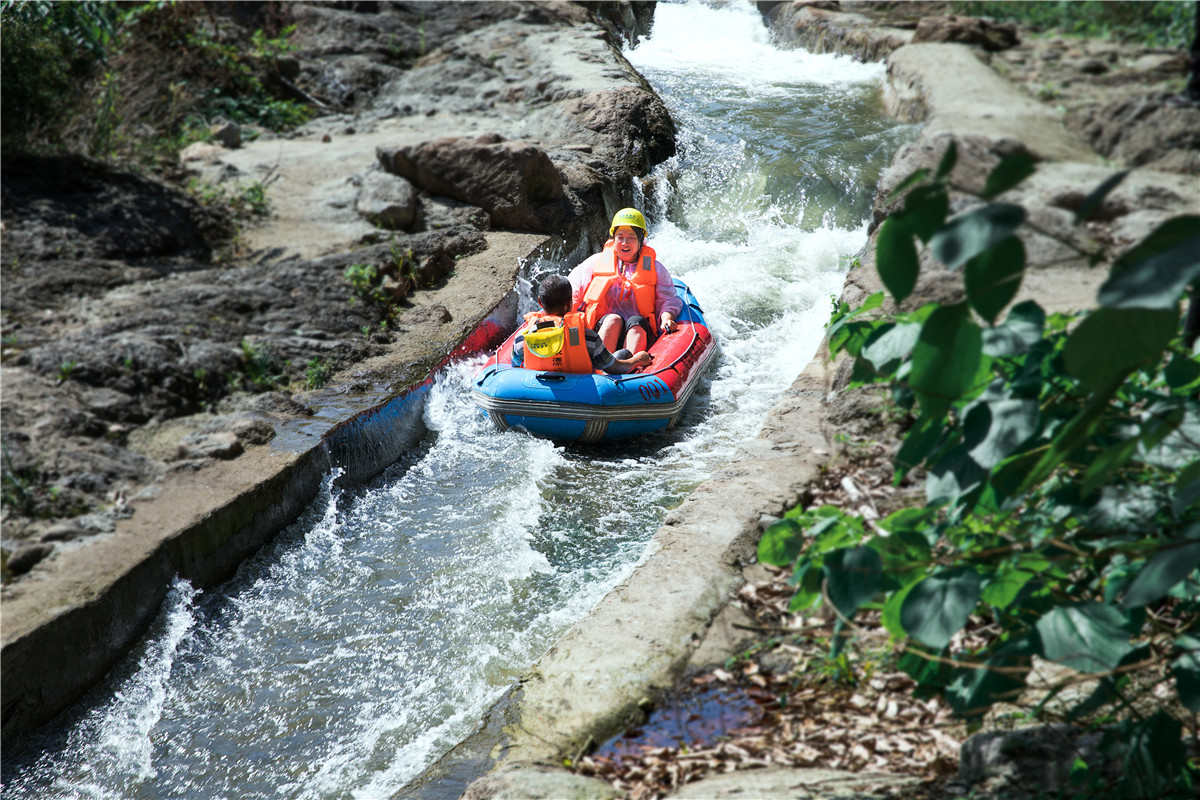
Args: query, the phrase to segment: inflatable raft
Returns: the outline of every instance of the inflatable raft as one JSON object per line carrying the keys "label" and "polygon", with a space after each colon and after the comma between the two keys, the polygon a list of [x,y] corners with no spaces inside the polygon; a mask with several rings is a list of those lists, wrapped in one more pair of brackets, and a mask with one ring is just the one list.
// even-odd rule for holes
{"label": "inflatable raft", "polygon": [[531,370],[510,365],[513,344],[518,328],[476,374],[472,390],[473,401],[502,429],[521,429],[541,438],[589,442],[630,437],[672,426],[692,395],[717,349],[698,302],[686,285],[675,278],[675,289],[683,303],[676,331],[662,336],[648,349],[654,359],[651,364],[624,375],[609,375],[604,373],[572,374]]}

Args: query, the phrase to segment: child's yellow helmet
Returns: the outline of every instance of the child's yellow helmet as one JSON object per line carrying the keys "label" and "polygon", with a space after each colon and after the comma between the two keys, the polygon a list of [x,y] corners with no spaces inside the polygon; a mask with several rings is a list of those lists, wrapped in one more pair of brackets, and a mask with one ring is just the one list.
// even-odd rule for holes
{"label": "child's yellow helmet", "polygon": [[627,226],[641,229],[644,235],[648,232],[645,219],[642,213],[634,208],[624,208],[616,213],[613,219],[610,227],[609,236],[613,236],[618,227]]}

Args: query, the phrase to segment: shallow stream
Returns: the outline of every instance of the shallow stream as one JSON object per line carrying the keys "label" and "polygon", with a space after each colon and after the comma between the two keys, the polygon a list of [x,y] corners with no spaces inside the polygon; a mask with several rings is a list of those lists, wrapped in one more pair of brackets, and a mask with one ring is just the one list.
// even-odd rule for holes
{"label": "shallow stream", "polygon": [[[370,484],[346,491],[334,489],[334,474],[305,514],[221,587],[201,592],[177,582],[153,629],[96,691],[23,748],[3,753],[3,798],[378,798],[391,796],[474,729],[483,713],[570,627],[635,567],[665,514],[759,430],[767,412],[814,354],[851,257],[864,245],[874,185],[899,146],[917,133],[886,118],[881,107],[882,65],[776,49],[752,4],[659,3],[653,35],[626,54],[667,102],[680,128],[680,155],[657,170],[654,197],[645,200],[653,245],[670,271],[691,285],[720,344],[720,357],[675,429],[634,441],[571,448],[496,429],[470,404],[469,380],[484,356],[451,366],[438,375],[424,409],[428,435],[414,451]],[[523,287],[547,269],[566,273],[584,253],[527,266]]]}

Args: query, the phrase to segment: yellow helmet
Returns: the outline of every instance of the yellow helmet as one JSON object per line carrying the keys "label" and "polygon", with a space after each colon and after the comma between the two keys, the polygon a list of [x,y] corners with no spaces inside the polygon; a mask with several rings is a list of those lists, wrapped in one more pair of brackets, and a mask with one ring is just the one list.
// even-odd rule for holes
{"label": "yellow helmet", "polygon": [[641,229],[644,235],[648,232],[645,219],[642,213],[634,208],[624,208],[616,213],[613,219],[610,227],[609,236],[613,236],[617,227],[628,226]]}

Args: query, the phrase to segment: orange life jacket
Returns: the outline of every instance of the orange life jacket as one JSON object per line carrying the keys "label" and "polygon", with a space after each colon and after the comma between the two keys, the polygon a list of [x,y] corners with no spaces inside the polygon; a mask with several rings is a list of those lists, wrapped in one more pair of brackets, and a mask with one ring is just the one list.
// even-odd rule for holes
{"label": "orange life jacket", "polygon": [[[541,310],[525,315],[524,342],[524,367],[531,370],[570,373],[593,373],[594,369],[586,341],[586,325],[583,312],[570,312],[563,317],[547,314]],[[550,327],[560,334],[557,344],[548,348],[538,347],[544,353],[538,353],[531,341],[532,335],[540,329],[544,331]]]}
{"label": "orange life jacket", "polygon": [[604,246],[604,253],[611,253],[611,258],[604,264],[595,268],[584,297],[586,320],[589,328],[595,328],[600,319],[611,310],[608,305],[608,291],[615,282],[631,287],[638,313],[649,320],[655,336],[659,335],[659,323],[655,313],[657,276],[656,252],[644,243],[638,256],[638,265],[632,277],[625,277],[620,270],[613,240],[611,238]]}

